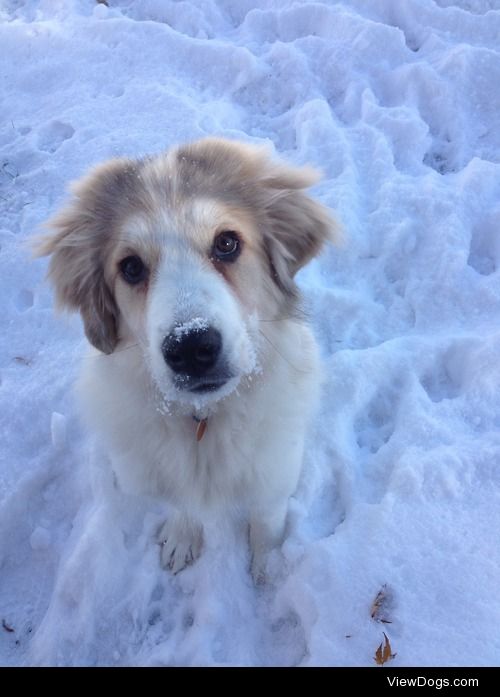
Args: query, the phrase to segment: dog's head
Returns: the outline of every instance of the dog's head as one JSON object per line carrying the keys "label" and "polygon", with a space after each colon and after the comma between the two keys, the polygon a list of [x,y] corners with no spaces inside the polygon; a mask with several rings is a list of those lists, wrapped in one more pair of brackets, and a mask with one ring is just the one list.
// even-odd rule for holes
{"label": "dog's head", "polygon": [[258,361],[259,322],[291,317],[297,303],[296,272],[319,251],[325,241],[336,229],[326,209],[302,192],[318,179],[315,172],[307,168],[297,169],[271,159],[265,149],[211,137],[143,160],[115,159],[97,167],[72,187],[74,200],[49,223],[54,232],[40,240],[37,251],[40,255],[52,255],[49,270],[59,307],[80,311],[88,341],[105,354],[134,343],[144,348],[155,382],[167,400],[195,403],[201,399],[217,400],[237,385],[242,376],[252,373]]}

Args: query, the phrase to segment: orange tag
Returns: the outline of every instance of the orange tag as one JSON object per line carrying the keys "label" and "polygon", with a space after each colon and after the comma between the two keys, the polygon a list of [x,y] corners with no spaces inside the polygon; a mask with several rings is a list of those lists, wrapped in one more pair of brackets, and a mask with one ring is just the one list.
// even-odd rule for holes
{"label": "orange tag", "polygon": [[196,433],[196,439],[199,443],[203,437],[205,433],[207,426],[207,418],[200,420],[197,426]]}

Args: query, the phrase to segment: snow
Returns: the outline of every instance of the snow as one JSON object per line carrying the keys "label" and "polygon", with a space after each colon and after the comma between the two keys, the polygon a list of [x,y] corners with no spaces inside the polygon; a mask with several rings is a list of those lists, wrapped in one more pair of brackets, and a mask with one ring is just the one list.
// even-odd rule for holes
{"label": "snow", "polygon": [[208,324],[206,319],[201,317],[194,317],[188,321],[178,325],[173,329],[173,334],[177,342],[181,341],[183,337],[192,332],[200,332],[208,328]]}
{"label": "snow", "polygon": [[[338,2],[216,0],[109,0],[109,6],[89,0],[5,0],[0,6],[0,30],[3,118],[0,127],[0,234],[2,318],[0,374],[0,617],[14,632],[0,629],[1,665],[371,665],[385,630],[396,656],[390,665],[499,665],[500,598],[498,588],[500,509],[500,1],[494,0],[342,0]],[[55,318],[43,260],[31,261],[26,243],[64,199],[66,184],[95,163],[114,155],[139,156],[209,133],[274,145],[276,151],[296,164],[314,164],[324,172],[314,194],[337,211],[346,235],[342,248],[329,249],[302,272],[299,279],[324,358],[326,377],[321,412],[310,434],[303,475],[290,507],[287,540],[269,559],[269,583],[256,589],[248,573],[249,554],[244,531],[229,525],[209,530],[199,562],[175,577],[160,569],[154,533],[163,520],[157,503],[117,494],[108,466],[90,453],[89,437],[80,426],[71,390],[86,345],[78,318]],[[385,584],[384,618],[371,618],[371,605]]]}

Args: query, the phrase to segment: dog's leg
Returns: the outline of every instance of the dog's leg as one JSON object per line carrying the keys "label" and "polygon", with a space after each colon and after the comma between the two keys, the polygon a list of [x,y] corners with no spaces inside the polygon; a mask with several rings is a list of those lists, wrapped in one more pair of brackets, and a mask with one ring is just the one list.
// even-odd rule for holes
{"label": "dog's leg", "polygon": [[161,563],[163,568],[167,568],[175,574],[194,562],[200,555],[203,541],[203,530],[201,525],[184,513],[173,513],[162,526],[159,533],[159,539],[161,546]]}
{"label": "dog's leg", "polygon": [[[304,419],[291,423],[285,421],[281,422],[281,429],[276,428],[270,433],[266,451],[256,455],[262,475],[259,488],[250,505],[250,544],[252,555],[251,573],[257,584],[265,582],[266,559],[269,552],[282,544],[285,534],[285,528],[289,499],[296,489],[301,469],[304,446]],[[290,433],[294,433],[294,437],[290,438]]]}
{"label": "dog's leg", "polygon": [[283,541],[285,530],[285,524],[288,506],[288,498],[276,504],[272,507],[254,509],[251,514],[250,519],[250,546],[252,555],[251,570],[252,575],[256,584],[261,584],[265,582],[265,565],[267,554],[274,548],[280,546]]}

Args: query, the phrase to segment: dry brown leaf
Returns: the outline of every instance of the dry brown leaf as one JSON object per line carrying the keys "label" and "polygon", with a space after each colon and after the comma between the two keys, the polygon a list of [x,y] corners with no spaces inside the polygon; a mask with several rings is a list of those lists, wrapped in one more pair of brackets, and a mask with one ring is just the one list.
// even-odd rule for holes
{"label": "dry brown leaf", "polygon": [[376,621],[388,624],[393,623],[386,617],[388,610],[388,606],[391,601],[391,594],[388,590],[386,584],[384,584],[376,596],[372,604],[370,612],[371,617]]}
{"label": "dry brown leaf", "polygon": [[31,366],[32,362],[31,360],[23,356],[15,356],[14,359],[16,362],[27,366]]}
{"label": "dry brown leaf", "polygon": [[395,658],[396,654],[392,654],[392,649],[387,635],[383,631],[384,638],[384,642],[380,644],[376,651],[374,658],[377,665],[382,665],[390,660]]}
{"label": "dry brown leaf", "polygon": [[372,604],[370,613],[372,618],[375,619],[386,597],[385,588],[386,590],[386,584],[384,584],[381,589],[377,594]]}

